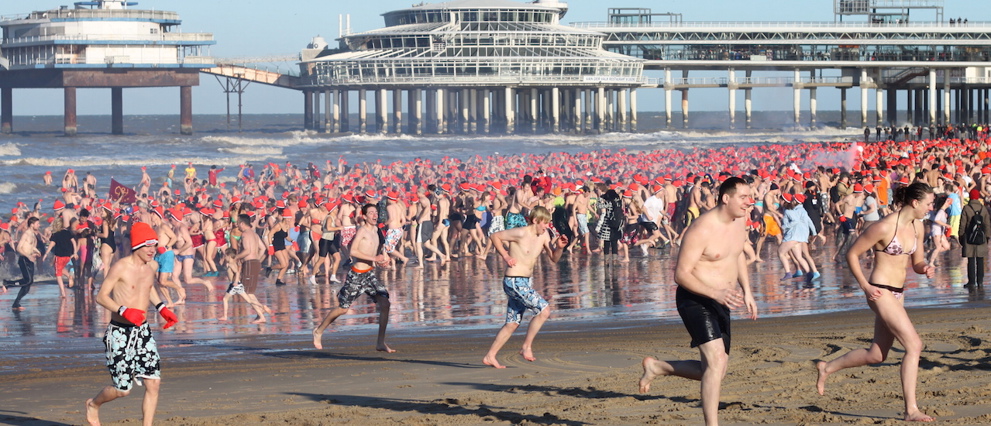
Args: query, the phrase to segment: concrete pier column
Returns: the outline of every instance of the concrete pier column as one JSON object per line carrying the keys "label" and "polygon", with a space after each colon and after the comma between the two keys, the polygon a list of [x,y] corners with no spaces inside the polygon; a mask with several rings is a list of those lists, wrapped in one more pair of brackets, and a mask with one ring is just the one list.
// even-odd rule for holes
{"label": "concrete pier column", "polygon": [[375,89],[376,106],[376,129],[378,133],[387,133],[389,128],[388,109],[387,105],[388,101],[387,97],[388,93],[385,89]]}
{"label": "concrete pier column", "polygon": [[350,97],[350,90],[345,89],[340,91],[340,109],[341,113],[340,124],[340,132],[348,132],[351,130],[350,123],[350,111],[349,107]]}
{"label": "concrete pier column", "polygon": [[366,89],[358,89],[358,132],[364,134],[367,130],[367,93]]}
{"label": "concrete pier column", "polygon": [[665,68],[665,75],[664,85],[665,103],[666,128],[670,129],[672,125],[672,97],[673,84],[671,81],[671,71],[669,68]]}
{"label": "concrete pier column", "polygon": [[445,110],[445,103],[446,93],[444,89],[438,88],[435,93],[436,119],[437,124],[436,129],[436,134],[442,134],[446,132]]}
{"label": "concrete pier column", "polygon": [[596,104],[596,111],[597,123],[595,127],[598,133],[603,133],[606,129],[605,123],[606,117],[606,92],[604,87],[600,87],[597,89]]}
{"label": "concrete pier column", "polygon": [[885,115],[883,106],[883,102],[885,94],[885,90],[879,87],[876,90],[876,126],[884,126],[884,117]]}
{"label": "concrete pier column", "polygon": [[532,88],[529,92],[529,103],[528,101],[529,108],[528,108],[530,124],[532,133],[536,133],[538,126],[538,108],[539,94],[538,89]]}
{"label": "concrete pier column", "polygon": [[478,109],[479,99],[479,89],[468,89],[466,98],[468,114],[468,133],[473,134],[477,133],[479,126],[478,127],[479,113]]}
{"label": "concrete pier column", "polygon": [[321,131],[321,93],[317,91],[312,93],[312,101],[313,105],[312,112],[313,110],[311,128],[316,131]]}
{"label": "concrete pier column", "polygon": [[794,121],[795,126],[799,126],[801,122],[800,119],[800,107],[801,93],[802,85],[800,76],[800,72],[797,68],[794,72],[793,89],[793,99]]}
{"label": "concrete pier column", "polygon": [[436,114],[437,110],[436,103],[436,89],[424,89],[425,106],[425,124],[423,129],[424,133],[437,133],[437,121]]}
{"label": "concrete pier column", "polygon": [[924,98],[925,98],[923,89],[914,89],[914,98],[912,125],[917,126],[922,125],[924,122],[923,114],[924,110]]}
{"label": "concrete pier column", "polygon": [[504,87],[503,111],[505,123],[505,134],[513,134],[515,130],[515,111],[516,99],[513,87]]}
{"label": "concrete pier column", "polygon": [[868,107],[868,89],[866,84],[867,78],[867,70],[862,68],[861,73],[860,83],[859,83],[861,91],[861,127],[867,127]]}
{"label": "concrete pier column", "polygon": [[738,87],[735,78],[735,70],[731,67],[728,71],[727,90],[728,88],[728,102],[729,124],[730,129],[735,129],[735,117],[736,91]]}
{"label": "concrete pier column", "polygon": [[606,107],[606,124],[605,129],[608,131],[615,131],[617,118],[615,113],[617,109],[616,105],[617,103],[616,98],[618,94],[614,89],[607,89],[605,92],[607,109]]}
{"label": "concrete pier column", "polygon": [[410,115],[409,124],[409,134],[420,135],[423,133],[423,98],[421,89],[412,89],[407,93],[410,99],[408,111]]}
{"label": "concrete pier column", "polygon": [[810,104],[810,114],[811,122],[810,126],[814,128],[817,126],[817,88],[813,87],[809,88]]}
{"label": "concrete pier column", "polygon": [[399,88],[392,91],[393,99],[393,121],[390,128],[392,133],[403,133],[402,122],[402,92]]}
{"label": "concrete pier column", "polygon": [[[751,130],[752,124],[752,88],[744,88],[745,100],[745,112],[746,128]],[[745,74],[746,84],[752,84],[751,77],[752,79],[752,70],[746,70]]]}
{"label": "concrete pier column", "polygon": [[930,68],[929,71],[929,126],[936,124],[936,68]]}
{"label": "concrete pier column", "polygon": [[323,111],[323,133],[329,133],[334,131],[334,120],[333,116],[334,112],[334,107],[337,102],[334,101],[334,90],[328,90],[323,93],[323,102],[324,106]]}
{"label": "concrete pier column", "polygon": [[887,91],[886,96],[886,101],[887,105],[885,114],[888,118],[888,123],[891,127],[897,125],[898,116],[897,99],[897,89],[893,88]]}
{"label": "concrete pier column", "polygon": [[618,99],[617,106],[618,117],[617,121],[616,130],[622,132],[627,131],[628,118],[627,113],[627,103],[628,89],[617,89],[617,95]]}
{"label": "concrete pier column", "polygon": [[479,92],[481,96],[481,110],[482,116],[479,131],[486,134],[490,133],[492,124],[491,114],[492,104],[490,90],[488,89],[480,89]]}
{"label": "concrete pier column", "polygon": [[951,88],[950,87],[950,79],[949,77],[950,73],[950,69],[944,69],[944,75],[943,82],[944,86],[943,91],[943,113],[944,123],[950,123],[951,114],[951,110],[950,103],[951,102],[950,95]]}
{"label": "concrete pier column", "polygon": [[688,128],[689,124],[689,92],[687,88],[681,89],[682,103],[683,124],[683,128]]}
{"label": "concrete pier column", "polygon": [[631,87],[629,97],[630,95],[630,111],[629,109],[630,119],[629,128],[630,132],[637,132],[637,90]]}
{"label": "concrete pier column", "polygon": [[459,115],[461,133],[465,134],[469,133],[470,125],[469,121],[470,119],[470,100],[471,98],[469,89],[463,89],[459,92],[458,107],[459,105],[460,117]]}
{"label": "concrete pier column", "polygon": [[76,112],[77,104],[75,87],[64,87],[64,132],[65,136],[75,136],[77,133],[77,116]]}
{"label": "concrete pier column", "polygon": [[328,130],[328,132],[335,133],[340,132],[341,126],[341,115],[339,98],[340,96],[340,91],[334,90],[328,91],[328,108],[330,119]]}
{"label": "concrete pier column", "polygon": [[560,91],[558,87],[552,87],[550,95],[551,131],[554,133],[560,133]]}
{"label": "concrete pier column", "polygon": [[840,128],[842,129],[847,127],[847,88],[840,88],[841,99],[840,106],[841,107],[840,114]]}
{"label": "concrete pier column", "polygon": [[584,126],[584,130],[588,132],[594,129],[594,113],[593,90],[587,89],[584,94],[584,115],[585,119]]}
{"label": "concrete pier column", "polygon": [[906,111],[905,120],[906,122],[914,124],[913,116],[914,114],[914,89],[907,89],[906,92],[907,101],[906,102]]}
{"label": "concrete pier column", "polygon": [[124,133],[123,112],[123,93],[122,95],[123,88],[119,87],[113,87],[111,90],[111,134],[120,135]]}
{"label": "concrete pier column", "polygon": [[584,120],[584,116],[582,112],[582,95],[583,91],[580,89],[574,89],[572,95],[572,104],[571,108],[573,109],[572,113],[573,117],[571,125],[573,129],[576,133],[581,133],[583,130]]}
{"label": "concrete pier column", "polygon": [[0,133],[4,134],[8,134],[12,133],[12,88],[0,88]]}
{"label": "concrete pier column", "polygon": [[304,130],[309,130],[312,128],[313,116],[313,103],[312,99],[313,97],[313,93],[309,91],[303,91],[304,99]]}
{"label": "concrete pier column", "polygon": [[192,86],[180,86],[180,133],[184,135],[193,135],[192,92]]}

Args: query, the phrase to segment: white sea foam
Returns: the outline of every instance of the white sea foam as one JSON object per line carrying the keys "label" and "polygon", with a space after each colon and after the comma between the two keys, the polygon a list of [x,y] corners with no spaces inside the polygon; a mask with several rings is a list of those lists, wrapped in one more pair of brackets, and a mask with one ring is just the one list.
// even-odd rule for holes
{"label": "white sea foam", "polygon": [[0,145],[0,157],[10,156],[15,157],[20,156],[21,152],[17,145],[13,143],[8,143]]}
{"label": "white sea foam", "polygon": [[217,151],[223,153],[238,154],[251,155],[263,157],[274,156],[278,156],[283,154],[283,149],[278,147],[250,146],[238,146],[234,147],[227,147],[217,148]]}
{"label": "white sea foam", "polygon": [[9,194],[13,193],[16,189],[17,185],[13,183],[7,182],[3,182],[5,183],[0,183],[0,194]]}
{"label": "white sea foam", "polygon": [[85,157],[66,160],[54,158],[26,158],[7,160],[0,160],[0,165],[17,166],[37,166],[57,168],[65,167],[70,168],[102,167],[113,166],[128,166],[132,167],[145,166],[158,166],[176,164],[177,167],[191,162],[195,165],[209,165],[234,166],[258,160],[259,157],[237,156],[218,158],[188,157],[179,157],[165,162],[161,158],[146,159],[121,159]]}

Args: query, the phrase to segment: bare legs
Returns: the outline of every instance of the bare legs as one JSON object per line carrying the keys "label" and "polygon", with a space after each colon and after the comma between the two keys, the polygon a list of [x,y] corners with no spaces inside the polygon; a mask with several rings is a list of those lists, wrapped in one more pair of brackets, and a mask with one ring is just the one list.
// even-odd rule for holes
{"label": "bare legs", "polygon": [[[540,329],[549,317],[550,311],[550,307],[545,307],[540,313],[532,318],[529,326],[521,349],[519,353],[526,360],[532,362],[537,360],[533,354],[532,345],[535,338]],[[483,364],[498,368],[507,368],[498,362],[497,356],[499,351],[505,344],[520,324],[509,322],[504,325],[497,334],[490,349],[483,359]]]}
{"label": "bare legs", "polygon": [[868,349],[856,349],[828,362],[821,361],[817,363],[818,377],[816,385],[818,393],[822,396],[825,392],[825,384],[828,376],[842,369],[880,363],[886,359],[895,338],[906,348],[900,370],[904,397],[906,421],[931,421],[935,420],[918,409],[916,397],[916,388],[919,360],[924,346],[905,310],[901,299],[897,299],[886,289],[881,298],[874,302],[868,301],[869,305],[876,314],[874,329],[874,340]]}
{"label": "bare legs", "polygon": [[[388,346],[385,341],[385,336],[391,304],[388,298],[381,297],[377,302],[380,314],[379,325],[379,329],[376,346],[377,351],[391,353],[396,352]],[[322,334],[325,329],[339,317],[348,312],[348,308],[335,307],[313,331],[313,344],[316,349],[322,349]]]}
{"label": "bare legs", "polygon": [[[86,401],[85,406],[87,420],[90,425],[100,425],[99,414],[99,410],[102,405],[113,400],[129,395],[130,391],[121,391],[111,386],[107,386],[100,391],[95,397]],[[144,379],[145,391],[142,406],[143,419],[142,424],[146,426],[152,425],[159,397],[160,379]]]}
{"label": "bare legs", "polygon": [[707,425],[718,425],[718,409],[721,386],[721,381],[726,374],[729,358],[722,339],[716,339],[698,346],[702,361],[661,361],[651,357],[644,358],[642,364],[644,372],[638,383],[640,393],[650,392],[651,382],[657,377],[670,375],[701,381],[701,398],[704,417]]}

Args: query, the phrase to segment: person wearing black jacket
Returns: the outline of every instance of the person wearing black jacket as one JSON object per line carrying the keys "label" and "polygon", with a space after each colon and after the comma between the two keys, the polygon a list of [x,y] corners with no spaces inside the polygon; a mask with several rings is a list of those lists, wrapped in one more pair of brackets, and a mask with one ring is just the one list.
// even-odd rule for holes
{"label": "person wearing black jacket", "polygon": [[983,285],[983,279],[985,271],[985,258],[988,253],[988,247],[986,239],[982,244],[969,244],[967,232],[969,231],[971,220],[975,215],[982,215],[985,236],[991,235],[991,215],[981,199],[981,194],[979,190],[973,188],[970,192],[970,202],[962,209],[961,226],[961,236],[960,240],[962,256],[967,258],[967,271],[968,277],[967,288],[972,288]]}

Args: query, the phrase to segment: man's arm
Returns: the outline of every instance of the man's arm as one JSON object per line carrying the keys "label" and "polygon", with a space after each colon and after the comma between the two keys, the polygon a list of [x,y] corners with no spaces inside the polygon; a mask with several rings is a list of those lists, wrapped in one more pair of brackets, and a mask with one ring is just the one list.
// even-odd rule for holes
{"label": "man's arm", "polygon": [[527,227],[521,227],[502,231],[492,234],[490,238],[494,247],[503,259],[507,262],[508,266],[513,267],[518,261],[510,256],[503,243],[508,242],[519,242]]}
{"label": "man's arm", "polygon": [[[742,251],[739,256],[738,265],[738,280],[741,288],[744,294],[744,303],[746,307],[749,318],[753,320],[757,320],[757,308],[749,280],[749,275],[747,267],[747,263],[745,254]],[[749,241],[748,241],[743,244],[749,244]]]}
{"label": "man's arm", "polygon": [[542,244],[545,251],[550,258],[552,262],[558,262],[562,255],[564,248],[566,248],[569,242],[567,236],[561,234],[558,239],[554,241],[549,239]]}

